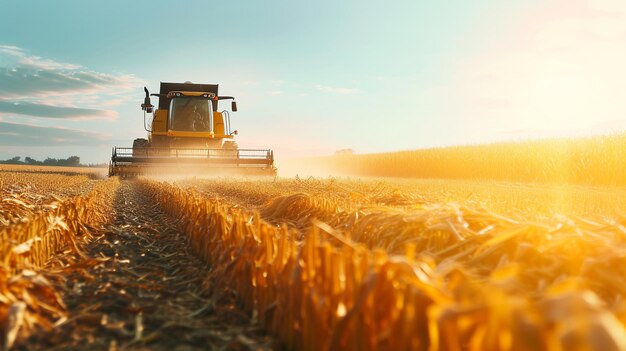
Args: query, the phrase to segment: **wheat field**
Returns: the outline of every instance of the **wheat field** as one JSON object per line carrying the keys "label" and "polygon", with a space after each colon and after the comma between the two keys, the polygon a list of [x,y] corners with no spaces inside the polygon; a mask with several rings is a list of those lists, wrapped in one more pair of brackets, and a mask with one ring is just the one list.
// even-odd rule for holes
{"label": "wheat field", "polygon": [[337,174],[359,176],[440,179],[497,180],[513,182],[563,184],[575,184],[613,186],[626,186],[626,172],[623,166],[626,155],[626,134],[609,135],[580,138],[562,138],[447,147],[375,154],[339,154],[332,157],[324,157],[290,160],[283,162],[285,170],[290,173],[307,174]]}
{"label": "wheat field", "polygon": [[[15,167],[0,169],[2,199],[0,233],[0,340],[4,349],[72,349],[84,344],[93,349],[130,348],[167,349],[182,345],[210,349],[381,350],[626,350],[626,201],[621,156],[624,136],[484,146],[386,155],[343,155],[315,161],[327,164],[342,159],[341,166],[365,177],[247,179],[197,177],[118,179],[101,179],[79,170],[47,171]],[[545,161],[562,154],[565,147],[568,156],[557,163]],[[364,169],[350,168],[361,161]],[[466,158],[478,152],[482,157]]]}

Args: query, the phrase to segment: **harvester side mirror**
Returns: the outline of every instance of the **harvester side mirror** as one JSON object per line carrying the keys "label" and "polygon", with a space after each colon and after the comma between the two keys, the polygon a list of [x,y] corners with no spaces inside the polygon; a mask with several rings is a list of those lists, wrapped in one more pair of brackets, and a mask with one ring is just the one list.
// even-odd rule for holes
{"label": "harvester side mirror", "polygon": [[141,105],[142,109],[148,113],[152,113],[153,109],[153,105],[152,105],[150,100],[149,93],[148,89],[145,86],[144,89],[146,96],[144,100],[144,103]]}
{"label": "harvester side mirror", "polygon": [[239,131],[235,130],[231,133],[234,135],[238,135],[238,132]]}
{"label": "harvester side mirror", "polygon": [[231,109],[233,112],[237,112],[237,106],[236,101],[232,101],[231,104]]}

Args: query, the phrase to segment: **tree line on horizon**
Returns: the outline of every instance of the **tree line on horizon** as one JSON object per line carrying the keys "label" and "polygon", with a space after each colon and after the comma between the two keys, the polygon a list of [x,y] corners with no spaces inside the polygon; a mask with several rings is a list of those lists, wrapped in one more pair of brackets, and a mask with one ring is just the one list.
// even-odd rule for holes
{"label": "tree line on horizon", "polygon": [[0,160],[0,164],[26,165],[54,166],[78,167],[83,166],[102,166],[100,165],[84,165],[80,163],[80,156],[71,156],[66,159],[47,158],[43,161],[39,161],[27,156],[22,162],[20,155],[6,160]]}

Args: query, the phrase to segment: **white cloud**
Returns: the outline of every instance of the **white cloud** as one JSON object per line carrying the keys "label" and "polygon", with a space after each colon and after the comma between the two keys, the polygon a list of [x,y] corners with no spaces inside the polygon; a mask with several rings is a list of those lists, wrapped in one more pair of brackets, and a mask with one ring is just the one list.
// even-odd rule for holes
{"label": "white cloud", "polygon": [[0,140],[0,145],[5,146],[51,146],[74,145],[93,146],[101,143],[105,143],[109,136],[105,134],[63,127],[41,127],[36,125],[7,122],[0,122],[0,134],[4,136]]}
{"label": "white cloud", "polygon": [[351,94],[357,92],[358,90],[353,88],[337,87],[326,86],[324,85],[318,84],[314,86],[317,90],[327,92],[339,94]]}
{"label": "white cloud", "polygon": [[[117,115],[114,111],[103,110],[102,107],[116,105],[126,100],[128,92],[140,86],[140,82],[132,75],[109,74],[93,71],[79,65],[59,62],[30,54],[23,49],[15,46],[0,45],[0,102],[5,102],[0,108],[0,113],[12,113],[18,115],[24,115],[44,117],[84,119],[115,119]],[[9,106],[6,102],[21,102],[20,106]]]}
{"label": "white cloud", "polygon": [[111,120],[115,119],[118,115],[115,111],[95,109],[80,108],[56,106],[26,102],[12,102],[0,100],[0,114],[9,115],[19,115],[52,118],[78,120],[94,120],[98,119]]}
{"label": "white cloud", "polygon": [[21,48],[14,46],[4,45],[0,45],[0,54],[9,57],[8,61],[12,61],[21,66],[31,67],[33,68],[45,70],[77,70],[83,68],[79,65],[56,62],[56,61],[47,59],[37,56],[28,54]]}

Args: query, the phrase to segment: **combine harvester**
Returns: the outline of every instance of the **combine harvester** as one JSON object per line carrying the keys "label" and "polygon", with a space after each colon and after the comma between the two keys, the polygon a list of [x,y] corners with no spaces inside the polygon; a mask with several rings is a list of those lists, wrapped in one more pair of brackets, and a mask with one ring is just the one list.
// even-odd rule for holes
{"label": "combine harvester", "polygon": [[[141,106],[144,113],[144,128],[149,132],[148,139],[135,139],[132,147],[113,147],[109,170],[109,176],[117,175],[130,177],[142,174],[175,174],[202,175],[206,174],[263,175],[275,176],[277,171],[274,165],[273,150],[247,149],[239,149],[234,139],[237,131],[231,131],[229,111],[218,112],[218,101],[223,100],[231,100],[231,111],[236,112],[237,106],[233,96],[218,96],[218,85],[185,83],[161,83],[159,94],[152,94],[144,87],[146,95],[144,102]],[[154,110],[149,96],[157,96],[159,100],[158,109]],[[151,116],[151,120],[146,121],[146,115]]]}

